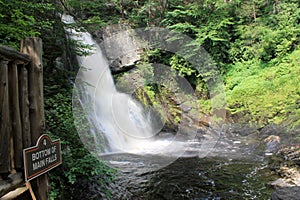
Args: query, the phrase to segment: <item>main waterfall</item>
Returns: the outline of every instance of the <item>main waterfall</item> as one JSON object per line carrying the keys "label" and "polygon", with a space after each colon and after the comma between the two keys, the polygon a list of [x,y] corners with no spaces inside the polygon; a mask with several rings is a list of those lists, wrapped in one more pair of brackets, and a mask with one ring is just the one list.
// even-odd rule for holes
{"label": "main waterfall", "polygon": [[[164,127],[164,122],[160,118],[158,113],[154,114],[156,108],[144,109],[143,106],[128,94],[119,92],[116,87],[107,61],[99,46],[88,32],[80,31],[74,28],[74,18],[68,15],[62,15],[62,21],[66,24],[65,29],[70,40],[74,40],[78,44],[76,50],[82,52],[76,56],[80,67],[75,81],[73,95],[73,114],[76,127],[81,140],[86,147],[102,159],[106,159],[111,163],[136,163],[140,168],[140,164],[152,169],[158,169],[167,165],[175,161],[179,156],[197,156],[202,158],[209,154],[219,139],[220,135],[218,131],[214,127],[210,127],[196,139],[198,130],[187,122],[180,125],[176,133],[163,133],[157,134]],[[179,100],[184,108],[184,102],[190,103],[198,100],[193,98],[193,90],[188,81],[178,75],[178,73],[163,65],[155,65],[155,72],[153,77],[147,77],[156,83],[168,87],[174,94],[174,98]],[[186,36],[177,34],[166,29],[158,28],[152,28],[152,32],[147,29],[139,29],[135,31],[142,40],[141,44],[152,45],[157,48],[166,48],[172,52],[185,55],[188,51],[183,48],[183,52],[172,50],[172,47],[179,47],[178,42],[173,43],[164,39],[162,36],[168,37],[175,36],[176,38],[183,37],[183,41],[187,43],[193,40]],[[211,61],[208,55],[205,51],[200,51],[192,62],[196,66],[200,63]],[[135,84],[137,80],[133,78],[130,84]],[[128,153],[135,156],[122,156]],[[121,37],[126,37],[124,33],[120,33]],[[196,113],[192,114],[197,116],[197,107],[195,107]],[[176,84],[171,80],[177,80]],[[180,47],[184,46],[180,42]],[[208,66],[212,67],[214,65],[210,64]]]}
{"label": "main waterfall", "polygon": [[[85,46],[91,48],[86,55],[77,55],[77,60],[80,67],[76,80],[76,90],[81,91],[78,93],[83,93],[80,100],[80,103],[91,125],[95,127],[90,129],[93,133],[94,141],[98,141],[104,147],[103,152],[130,151],[141,147],[143,142],[151,140],[153,134],[150,117],[145,113],[142,106],[127,94],[118,92],[115,85],[106,59],[97,43],[93,40],[91,35],[87,32],[79,32],[74,29],[66,28],[70,39],[75,40]],[[63,14],[62,19],[64,23],[69,24],[75,23],[73,17]],[[105,137],[100,141],[101,137],[99,132],[103,133]]]}

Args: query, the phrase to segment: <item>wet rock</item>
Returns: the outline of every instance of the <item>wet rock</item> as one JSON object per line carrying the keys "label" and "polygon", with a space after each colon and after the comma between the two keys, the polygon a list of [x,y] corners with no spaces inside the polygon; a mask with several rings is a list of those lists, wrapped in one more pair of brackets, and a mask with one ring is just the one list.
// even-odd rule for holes
{"label": "wet rock", "polygon": [[181,104],[181,108],[183,112],[187,113],[193,108],[191,106],[183,104]]}
{"label": "wet rock", "polygon": [[270,185],[274,187],[290,187],[295,186],[289,183],[284,179],[282,178],[280,178],[272,182],[271,183]]}
{"label": "wet rock", "polygon": [[277,155],[282,157],[286,162],[292,162],[290,163],[295,164],[299,166],[300,166],[300,144],[296,144],[298,145],[290,145],[283,147],[278,151]]}
{"label": "wet rock", "polygon": [[280,145],[280,141],[281,141],[280,137],[275,135],[272,135],[268,136],[268,137],[264,139],[264,141],[266,148],[265,152],[266,154],[270,153],[272,154],[278,151]]}
{"label": "wet rock", "polygon": [[[276,189],[281,188],[298,187],[300,187],[300,172],[298,168],[296,167],[289,167],[283,166],[285,167],[282,167],[277,171],[281,177],[281,178],[278,179],[272,182],[271,181],[271,186],[275,187]],[[288,199],[287,197],[286,199]],[[300,195],[299,196],[300,198]]]}
{"label": "wet rock", "polygon": [[176,132],[170,131],[168,132],[162,132],[158,133],[158,135],[157,136],[161,139],[167,139],[172,138],[170,139],[174,138],[175,134],[176,134]]}
{"label": "wet rock", "polygon": [[95,30],[97,31],[93,31],[92,34],[93,37],[98,44],[101,44],[103,41],[104,40],[103,35],[103,33],[104,35],[103,30]]}
{"label": "wet rock", "polygon": [[279,125],[273,124],[272,124],[264,126],[260,131],[260,134],[263,136],[278,135],[280,136],[281,135],[286,133],[286,127],[284,127]]}
{"label": "wet rock", "polygon": [[273,192],[271,196],[271,200],[299,200],[300,198],[300,187],[296,186],[298,187],[287,187],[279,188],[274,192]]}
{"label": "wet rock", "polygon": [[[270,162],[269,166],[278,174],[280,178],[270,183],[275,188],[275,192],[272,195],[271,200],[300,200],[300,169],[297,163],[300,157],[300,147],[297,145],[287,145],[280,148],[277,153],[270,157],[272,161]],[[265,140],[272,142],[271,144],[278,140],[278,137],[270,136]]]}
{"label": "wet rock", "polygon": [[257,127],[251,126],[248,124],[241,124],[237,123],[233,123],[227,126],[225,131],[230,134],[232,135],[239,136],[247,136],[253,134],[257,134],[258,132],[258,131]]}

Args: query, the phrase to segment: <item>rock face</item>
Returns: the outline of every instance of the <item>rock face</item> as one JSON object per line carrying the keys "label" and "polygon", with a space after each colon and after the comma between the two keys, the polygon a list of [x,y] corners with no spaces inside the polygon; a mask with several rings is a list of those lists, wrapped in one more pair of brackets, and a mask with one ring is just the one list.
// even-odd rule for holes
{"label": "rock face", "polygon": [[126,25],[112,25],[103,28],[103,29],[96,31],[92,33],[95,39],[100,45],[108,60],[109,66],[113,74],[114,73],[118,73],[126,71],[132,68],[134,64],[140,60],[141,50],[138,40],[134,35],[134,31],[130,27]]}

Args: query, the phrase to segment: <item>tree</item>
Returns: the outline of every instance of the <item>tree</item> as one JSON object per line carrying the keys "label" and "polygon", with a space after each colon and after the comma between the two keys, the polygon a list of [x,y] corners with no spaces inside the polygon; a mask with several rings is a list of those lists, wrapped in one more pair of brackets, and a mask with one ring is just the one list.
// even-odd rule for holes
{"label": "tree", "polygon": [[49,18],[44,18],[48,13],[54,10],[54,6],[49,0],[43,1],[17,0],[13,1],[7,0],[0,0],[0,44],[7,45],[13,47],[18,47],[21,39],[30,36],[41,36],[43,31],[51,29],[52,27],[53,20]]}

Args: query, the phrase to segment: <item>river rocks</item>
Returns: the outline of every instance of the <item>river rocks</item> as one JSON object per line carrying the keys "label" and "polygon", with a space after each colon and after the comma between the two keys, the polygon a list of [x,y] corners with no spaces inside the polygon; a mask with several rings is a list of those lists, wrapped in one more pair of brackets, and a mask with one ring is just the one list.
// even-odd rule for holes
{"label": "river rocks", "polygon": [[300,198],[300,187],[283,187],[285,188],[280,188],[273,192],[271,196],[271,200],[299,200]]}
{"label": "river rocks", "polygon": [[286,168],[284,168],[286,174],[282,175],[286,177],[282,178],[280,178],[275,181],[274,180],[271,184],[275,189],[271,196],[271,200],[299,200],[300,198],[300,175],[298,170]]}
{"label": "river rocks", "polygon": [[266,147],[265,154],[267,155],[271,155],[276,152],[278,151],[280,143],[280,139],[281,140],[279,136],[273,135],[272,135],[268,136],[268,137],[264,139],[264,142]]}
{"label": "river rocks", "polygon": [[279,149],[275,155],[271,157],[271,161],[269,165],[271,169],[275,171],[280,177],[280,178],[272,182],[271,181],[271,186],[275,187],[275,191],[272,195],[271,199],[274,200],[300,199],[300,170],[299,166],[300,154],[300,145],[290,144],[284,146]]}
{"label": "river rocks", "polygon": [[250,124],[245,124],[234,123],[227,125],[225,128],[226,133],[235,136],[247,136],[253,134],[258,134],[258,130],[257,127],[253,126],[248,125]]}
{"label": "river rocks", "polygon": [[282,166],[284,167],[279,167],[281,168],[277,171],[282,178],[280,178],[272,182],[271,185],[277,187],[285,187],[300,186],[300,174],[299,169],[298,169],[295,167],[290,167]]}
{"label": "river rocks", "polygon": [[292,163],[297,165],[300,166],[300,144],[296,144],[298,145],[290,145],[283,147],[279,150],[277,154],[281,156],[285,161],[292,162]]}

